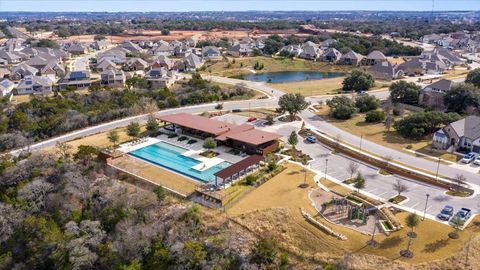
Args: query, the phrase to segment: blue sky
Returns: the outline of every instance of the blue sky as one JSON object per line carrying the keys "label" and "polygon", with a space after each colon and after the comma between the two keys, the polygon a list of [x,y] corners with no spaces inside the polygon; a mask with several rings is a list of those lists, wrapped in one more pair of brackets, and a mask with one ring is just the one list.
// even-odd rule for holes
{"label": "blue sky", "polygon": [[[222,1],[214,0],[144,0],[137,1],[117,0],[98,0],[94,1],[86,0],[72,0],[68,1],[60,0],[45,1],[37,0],[0,0],[0,11],[117,11],[230,11],[261,10],[374,10],[430,11],[432,8],[432,0],[297,0],[251,0],[247,1],[239,0],[226,0]],[[480,10],[480,0],[435,0],[434,10],[438,11],[447,10]]]}

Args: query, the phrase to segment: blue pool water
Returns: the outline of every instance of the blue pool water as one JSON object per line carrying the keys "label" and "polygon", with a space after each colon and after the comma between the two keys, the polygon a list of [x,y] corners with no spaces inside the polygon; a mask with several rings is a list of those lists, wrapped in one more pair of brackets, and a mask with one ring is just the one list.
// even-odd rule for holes
{"label": "blue pool water", "polygon": [[297,82],[311,80],[318,80],[323,79],[340,77],[345,76],[345,73],[335,72],[328,72],[306,71],[286,71],[284,72],[258,73],[254,74],[241,75],[240,78],[246,80],[258,82],[280,83],[289,82]]}
{"label": "blue pool water", "polygon": [[130,155],[177,172],[203,182],[209,182],[215,179],[214,173],[215,173],[231,165],[229,162],[223,162],[206,170],[200,171],[193,169],[192,167],[202,162],[181,154],[188,150],[167,143],[161,142],[156,144],[151,145],[129,152]]}

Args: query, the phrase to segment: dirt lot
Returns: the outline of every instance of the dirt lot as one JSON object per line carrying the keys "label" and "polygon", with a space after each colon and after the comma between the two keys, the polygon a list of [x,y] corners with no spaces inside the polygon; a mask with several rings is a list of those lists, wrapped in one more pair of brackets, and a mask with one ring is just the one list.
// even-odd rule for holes
{"label": "dirt lot", "polygon": [[[300,213],[300,207],[315,216],[316,212],[307,196],[309,189],[302,189],[297,186],[303,182],[303,172],[301,168],[295,165],[288,165],[286,170],[247,195],[229,209],[227,214],[237,222],[256,234],[275,237],[289,253],[300,258],[307,264],[329,261],[333,262],[346,256],[350,257],[352,269],[374,269],[381,265],[393,269],[446,269],[452,265],[462,265],[465,257],[465,245],[471,241],[469,254],[470,260],[476,267],[480,267],[478,237],[472,237],[480,232],[479,226],[472,225],[460,234],[460,240],[450,240],[447,235],[453,228],[433,221],[422,221],[415,230],[419,236],[412,242],[412,249],[415,255],[413,259],[407,260],[400,258],[399,251],[407,246],[406,232],[410,229],[404,229],[389,236],[378,235],[375,239],[381,243],[379,249],[373,249],[365,245],[369,237],[346,228],[330,224],[330,227],[348,237],[348,241],[341,241],[327,235],[304,220]],[[399,221],[404,222],[407,213],[396,214]],[[308,182],[311,188],[315,185],[312,180],[313,174],[308,174]],[[327,222],[316,215],[317,219],[323,222]]]}
{"label": "dirt lot", "polygon": [[[207,31],[197,31],[179,30],[171,31],[169,35],[162,35],[160,31],[149,30],[139,31],[127,31],[124,35],[106,36],[113,44],[124,42],[126,40],[163,40],[168,41],[177,40],[181,40],[192,37],[195,37],[199,40],[213,39],[230,38],[239,39],[249,37],[253,38],[266,37],[272,34],[278,34],[281,36],[287,36],[293,34],[301,36],[305,34],[298,34],[297,29],[288,29],[277,31],[274,30],[270,31],[246,31],[240,30],[232,31],[214,30]],[[70,41],[93,42],[94,35],[79,35],[68,37],[66,40]]]}

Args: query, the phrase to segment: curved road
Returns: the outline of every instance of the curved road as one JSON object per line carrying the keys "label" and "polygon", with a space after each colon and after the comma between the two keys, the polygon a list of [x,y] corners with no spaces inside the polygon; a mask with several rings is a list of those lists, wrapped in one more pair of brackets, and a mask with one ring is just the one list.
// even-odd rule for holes
{"label": "curved road", "polygon": [[[264,92],[271,96],[267,99],[223,102],[224,109],[228,110],[237,109],[277,107],[278,98],[285,93],[266,84],[222,77],[210,76],[205,76],[205,78],[216,82],[235,85],[241,83],[252,89]],[[30,146],[30,151],[37,151],[47,147],[52,147],[58,142],[63,142],[107,131],[115,128],[127,126],[130,122],[139,122],[146,121],[147,114],[117,120],[79,130],[34,144]],[[435,172],[437,168],[437,163],[399,151],[371,142],[364,138],[362,142],[362,149],[380,156],[391,156],[393,160],[428,171]],[[320,131],[325,133],[333,137],[339,137],[344,141],[352,145],[360,145],[360,138],[334,126],[308,110],[304,110],[300,115],[306,122]],[[480,185],[480,175],[446,165],[440,163],[439,170],[439,174],[448,177],[452,178],[459,174],[463,174],[469,183]],[[214,110],[216,103],[211,103],[170,109],[157,112],[156,114],[161,115],[180,112],[191,113],[198,113]],[[382,100],[388,96],[388,91],[381,91],[372,93]],[[318,102],[318,100],[328,100],[329,96],[307,98],[312,102]],[[27,150],[27,147],[9,152],[14,156],[22,151]]]}

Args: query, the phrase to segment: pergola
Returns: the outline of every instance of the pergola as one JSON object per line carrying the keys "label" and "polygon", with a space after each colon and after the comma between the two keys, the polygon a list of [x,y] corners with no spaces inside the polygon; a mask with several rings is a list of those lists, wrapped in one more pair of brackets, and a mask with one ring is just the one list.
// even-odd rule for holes
{"label": "pergola", "polygon": [[264,157],[260,155],[252,155],[222,170],[215,173],[215,185],[218,186],[220,178],[225,188],[225,183],[231,181],[248,172],[255,168],[260,162],[264,160]]}

